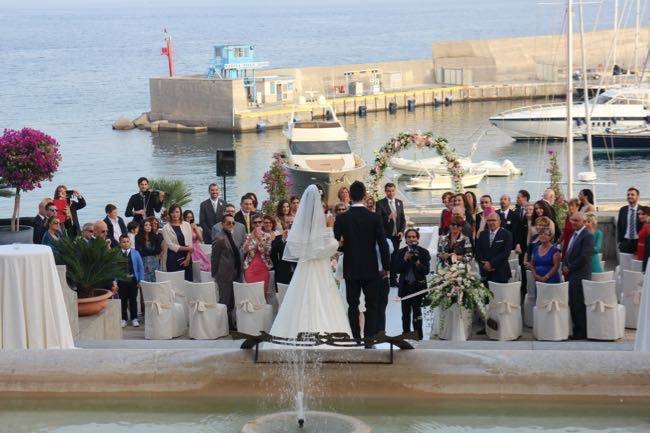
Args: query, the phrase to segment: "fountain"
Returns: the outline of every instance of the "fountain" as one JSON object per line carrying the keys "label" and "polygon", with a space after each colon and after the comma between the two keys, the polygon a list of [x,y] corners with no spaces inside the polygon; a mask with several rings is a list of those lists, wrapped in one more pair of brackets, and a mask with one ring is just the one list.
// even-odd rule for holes
{"label": "fountain", "polygon": [[299,425],[293,429],[296,413],[292,412],[281,412],[262,416],[248,422],[242,428],[241,433],[287,433],[300,430],[311,433],[371,433],[371,428],[364,422],[356,418],[337,413],[314,411],[309,411],[304,414],[308,417],[309,423],[304,428]]}

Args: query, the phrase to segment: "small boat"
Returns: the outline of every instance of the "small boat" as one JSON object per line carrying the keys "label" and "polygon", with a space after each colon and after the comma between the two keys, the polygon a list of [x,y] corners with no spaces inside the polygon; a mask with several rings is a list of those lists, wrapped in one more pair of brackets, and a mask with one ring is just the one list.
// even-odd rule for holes
{"label": "small boat", "polygon": [[[453,190],[452,180],[451,176],[432,174],[425,176],[412,177],[405,187],[412,190]],[[475,187],[481,182],[486,175],[486,172],[475,174],[468,174],[463,176],[462,181],[463,188]]]}
{"label": "small boat", "polygon": [[643,150],[643,149],[650,150],[650,129],[644,127],[642,128],[636,128],[618,129],[610,128],[606,129],[604,133],[592,134],[592,148],[597,149],[622,150],[628,149]]}
{"label": "small boat", "polygon": [[[442,175],[448,174],[447,163],[445,159],[441,157],[434,157],[414,160],[397,157],[392,157],[389,163],[394,170],[406,175],[417,175],[426,172]],[[500,165],[498,162],[485,160],[477,163],[472,162],[470,158],[460,158],[459,160],[464,170],[470,173],[475,173],[486,172],[486,176],[491,177],[505,177],[513,175],[521,175],[522,171],[515,166],[510,160],[506,159]]]}

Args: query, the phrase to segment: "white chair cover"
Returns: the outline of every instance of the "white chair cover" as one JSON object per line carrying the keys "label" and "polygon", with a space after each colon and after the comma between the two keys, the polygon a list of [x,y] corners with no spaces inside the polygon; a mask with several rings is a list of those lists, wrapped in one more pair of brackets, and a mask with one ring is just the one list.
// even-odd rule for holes
{"label": "white chair cover", "polygon": [[185,292],[185,286],[184,271],[167,272],[156,270],[155,275],[156,282],[160,282],[169,281],[175,297],[175,301],[183,306],[186,320],[186,327],[189,323],[189,309]]}
{"label": "white chair cover", "polygon": [[145,339],[151,339],[155,340],[166,339],[170,339],[184,334],[186,329],[184,310],[182,305],[174,301],[174,294],[169,281],[159,282],[154,283],[150,282],[142,281],[141,284],[145,306]]}
{"label": "white chair cover", "polygon": [[625,306],[625,327],[627,328],[636,329],[641,301],[641,297],[643,288],[644,273],[627,270],[623,270],[622,273],[621,283],[622,289],[620,297],[620,303]]}
{"label": "white chair cover", "polygon": [[438,335],[440,339],[454,341],[466,341],[471,335],[472,311],[461,307],[457,304],[455,304],[447,310],[440,310],[439,328]]}
{"label": "white chair cover", "polygon": [[277,290],[278,290],[277,294],[278,304],[281,305],[282,303],[288,288],[288,284],[278,283],[277,284]]}
{"label": "white chair cover", "polygon": [[499,283],[489,282],[489,287],[495,296],[487,306],[487,316],[498,322],[498,331],[486,326],[486,331],[487,335],[490,339],[503,341],[514,340],[518,339],[522,333],[521,294],[521,283],[517,281],[503,284]]}
{"label": "white chair cover", "polygon": [[643,265],[643,261],[632,259],[630,262],[630,266],[629,270],[637,272],[642,272]]}
{"label": "white chair cover", "polygon": [[592,273],[591,281],[597,282],[608,281],[615,281],[615,278],[614,271],[606,271],[608,272]]}
{"label": "white chair cover", "polygon": [[583,286],[584,300],[586,308],[587,330],[587,338],[599,340],[616,340],[624,337],[625,327],[625,306],[618,304],[615,289],[615,281],[610,281],[596,282],[588,280],[582,280]]}
{"label": "white chair cover", "polygon": [[524,299],[523,306],[523,322],[526,327],[532,328],[534,323],[533,316],[533,311],[536,301],[536,286],[534,278],[532,273],[530,270],[526,270],[527,280],[527,291]]}
{"label": "white chair cover", "polygon": [[552,284],[537,282],[537,297],[536,304],[533,310],[533,321],[534,319],[533,333],[534,337],[539,340],[556,341],[566,340],[569,336],[570,326],[570,315],[568,303],[568,293],[569,283],[565,282],[556,284]]}
{"label": "white chair cover", "polygon": [[522,281],[521,280],[521,274],[519,262],[517,258],[513,259],[509,259],[509,264],[511,271],[511,275],[510,282]]}
{"label": "white chair cover", "polygon": [[620,296],[623,290],[622,281],[622,271],[627,270],[631,270],[632,261],[635,257],[635,254],[623,253],[618,252],[618,256],[619,260],[619,264],[615,268],[615,273],[617,285],[616,286],[617,296],[619,296],[619,300],[622,304],[622,299],[620,299]]}
{"label": "white chair cover", "polygon": [[214,339],[225,336],[229,334],[228,315],[226,306],[218,303],[215,294],[214,283],[208,282],[203,283],[185,282],[185,291],[190,309],[189,326],[189,337],[193,339]]}
{"label": "white chair cover", "polygon": [[196,261],[192,261],[192,271],[193,281],[196,282],[200,282],[201,269],[200,268],[200,262]]}
{"label": "white chair cover", "polygon": [[269,332],[272,325],[273,317],[272,305],[266,304],[264,293],[264,282],[248,283],[243,283],[233,282],[237,327],[237,331],[251,335],[259,335],[259,331],[264,331]]}

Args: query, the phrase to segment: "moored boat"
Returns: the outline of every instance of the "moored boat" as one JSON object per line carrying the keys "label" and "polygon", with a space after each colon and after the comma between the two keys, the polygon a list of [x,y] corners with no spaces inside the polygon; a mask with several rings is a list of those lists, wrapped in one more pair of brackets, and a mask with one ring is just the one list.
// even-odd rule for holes
{"label": "moored boat", "polygon": [[[408,189],[417,190],[453,190],[453,184],[451,176],[432,174],[427,176],[418,176],[410,179],[406,186]],[[462,182],[463,188],[468,188],[477,186],[483,179],[486,175],[486,172],[475,174],[467,174],[462,177]]]}

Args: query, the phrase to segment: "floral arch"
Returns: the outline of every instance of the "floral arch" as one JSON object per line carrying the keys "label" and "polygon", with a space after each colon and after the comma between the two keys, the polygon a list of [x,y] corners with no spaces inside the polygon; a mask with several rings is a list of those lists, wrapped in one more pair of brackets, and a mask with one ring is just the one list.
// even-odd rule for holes
{"label": "floral arch", "polygon": [[392,138],[381,147],[376,153],[374,165],[370,171],[370,181],[369,192],[373,197],[378,198],[380,190],[380,183],[388,166],[390,159],[401,151],[413,146],[417,149],[427,148],[436,150],[438,154],[446,160],[448,173],[451,176],[453,188],[455,193],[463,193],[463,188],[462,184],[463,170],[457,155],[454,150],[448,144],[447,139],[440,137],[434,139],[431,131],[423,134],[413,133],[401,133],[397,136]]}

